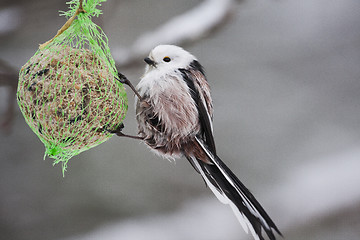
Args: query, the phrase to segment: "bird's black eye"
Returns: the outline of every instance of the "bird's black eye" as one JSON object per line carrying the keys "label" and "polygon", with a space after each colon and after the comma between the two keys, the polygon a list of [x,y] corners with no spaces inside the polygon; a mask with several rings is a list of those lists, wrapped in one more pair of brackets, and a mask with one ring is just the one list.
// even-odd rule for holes
{"label": "bird's black eye", "polygon": [[166,62],[170,62],[172,60],[170,58],[166,56],[166,57],[163,58],[163,61]]}

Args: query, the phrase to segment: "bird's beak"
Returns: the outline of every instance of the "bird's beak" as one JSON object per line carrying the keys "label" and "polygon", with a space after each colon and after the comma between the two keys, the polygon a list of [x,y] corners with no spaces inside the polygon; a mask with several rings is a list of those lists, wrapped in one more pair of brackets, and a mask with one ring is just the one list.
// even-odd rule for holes
{"label": "bird's beak", "polygon": [[149,65],[155,67],[156,65],[156,64],[153,60],[148,57],[147,57],[143,60]]}

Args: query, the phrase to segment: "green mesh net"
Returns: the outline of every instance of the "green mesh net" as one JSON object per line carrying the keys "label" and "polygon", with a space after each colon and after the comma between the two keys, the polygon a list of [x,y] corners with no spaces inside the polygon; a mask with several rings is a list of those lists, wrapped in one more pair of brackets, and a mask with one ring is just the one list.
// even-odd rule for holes
{"label": "green mesh net", "polygon": [[55,159],[54,164],[61,162],[63,167],[63,173],[66,169],[67,163],[70,158],[84,151],[103,143],[113,135],[109,132],[116,130],[121,124],[127,112],[127,97],[124,87],[116,79],[118,74],[108,46],[108,40],[101,28],[91,21],[91,17],[101,14],[100,10],[96,8],[103,0],[92,0],[82,1],[74,0],[69,2],[70,10],[61,14],[67,16],[69,20],[53,39],[42,45],[39,49],[20,70],[17,96],[18,104],[27,123],[44,144],[46,149],[44,158],[48,156]]}

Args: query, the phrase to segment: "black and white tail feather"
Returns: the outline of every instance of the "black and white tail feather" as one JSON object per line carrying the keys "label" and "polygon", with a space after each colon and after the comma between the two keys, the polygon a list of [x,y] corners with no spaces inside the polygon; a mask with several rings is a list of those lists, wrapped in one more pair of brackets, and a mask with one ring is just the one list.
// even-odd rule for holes
{"label": "black and white tail feather", "polygon": [[277,238],[274,236],[273,229],[281,236],[281,233],[266,212],[247,188],[241,182],[235,175],[221,160],[218,156],[214,155],[210,152],[199,138],[195,138],[213,164],[208,164],[192,156],[187,156],[187,158],[197,171],[200,173],[207,185],[218,199],[218,200],[224,204],[229,204],[238,220],[246,233],[251,232],[255,240],[264,240],[262,233],[262,228],[268,236],[270,240],[274,240]]}

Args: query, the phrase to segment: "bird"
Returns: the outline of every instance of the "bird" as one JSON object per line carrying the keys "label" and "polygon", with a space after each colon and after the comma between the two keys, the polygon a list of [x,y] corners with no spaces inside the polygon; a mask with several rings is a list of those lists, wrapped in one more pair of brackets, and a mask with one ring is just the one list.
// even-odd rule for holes
{"label": "bird", "polygon": [[[132,138],[141,139],[155,153],[166,158],[174,159],[185,157],[196,171],[200,174],[206,184],[221,202],[229,205],[246,232],[250,231],[255,239],[264,240],[263,231],[270,240],[276,240],[275,233],[282,235],[278,228],[260,204],[248,189],[217,155],[213,131],[213,104],[209,84],[207,80],[204,68],[195,56],[178,46],[170,45],[159,45],[151,50],[148,56],[144,60],[146,64],[145,72],[136,87],[130,86],[135,93],[135,105],[136,119],[138,123],[138,136]],[[120,78],[129,85],[129,81],[121,74]],[[118,136],[129,136],[119,132]]]}

